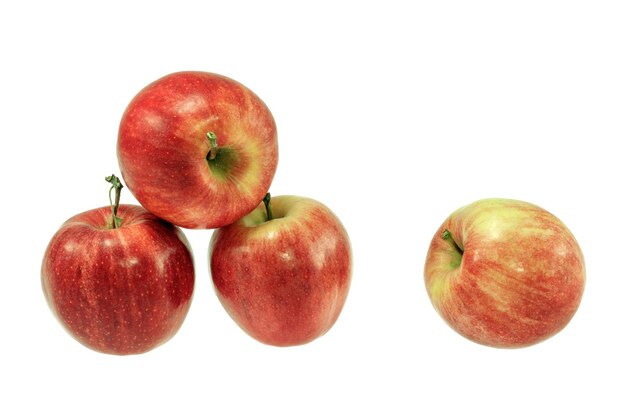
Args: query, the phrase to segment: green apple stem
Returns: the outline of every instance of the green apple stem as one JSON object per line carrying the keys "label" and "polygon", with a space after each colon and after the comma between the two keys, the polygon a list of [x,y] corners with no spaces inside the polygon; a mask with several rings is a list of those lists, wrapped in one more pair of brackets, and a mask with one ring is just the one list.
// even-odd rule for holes
{"label": "green apple stem", "polygon": [[[119,206],[121,190],[123,186],[120,179],[114,175],[110,175],[104,179],[111,184],[111,188],[109,190],[109,201],[111,206],[112,212],[112,218],[110,228],[115,229],[119,228],[121,226],[122,220],[121,218],[117,217],[117,214]],[[115,189],[115,201],[113,202],[111,196],[111,192]]]}
{"label": "green apple stem", "polygon": [[218,146],[217,141],[217,135],[210,130],[206,135],[209,142],[209,150],[206,156],[206,160],[211,171],[215,175],[220,178],[225,179],[231,178],[233,166],[235,167],[239,158],[235,149],[231,146],[226,145]]}
{"label": "green apple stem", "polygon": [[270,204],[271,194],[268,192],[263,199],[263,202],[265,206],[267,217],[267,221],[271,221],[273,218],[273,216]]}
{"label": "green apple stem", "polygon": [[210,131],[211,132],[207,132],[206,136],[210,143],[210,149],[207,155],[206,159],[210,161],[215,159],[218,153],[217,138],[216,134],[214,132]]}
{"label": "green apple stem", "polygon": [[445,228],[442,234],[442,238],[447,241],[449,241],[454,250],[460,254],[461,255],[463,255],[463,250],[457,243],[453,237],[450,231],[446,229]]}

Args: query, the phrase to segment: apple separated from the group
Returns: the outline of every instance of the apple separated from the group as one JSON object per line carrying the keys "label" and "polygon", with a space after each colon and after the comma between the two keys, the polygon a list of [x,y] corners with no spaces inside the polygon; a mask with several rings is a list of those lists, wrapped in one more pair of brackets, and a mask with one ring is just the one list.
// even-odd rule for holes
{"label": "apple separated from the group", "polygon": [[511,348],[528,346],[543,341],[563,329],[571,320],[580,304],[585,284],[585,269],[582,251],[571,232],[558,218],[538,206],[521,201],[502,199],[485,199],[461,208],[449,216],[435,234],[430,245],[425,265],[425,284],[433,305],[446,322],[460,334],[476,342],[494,347]]}

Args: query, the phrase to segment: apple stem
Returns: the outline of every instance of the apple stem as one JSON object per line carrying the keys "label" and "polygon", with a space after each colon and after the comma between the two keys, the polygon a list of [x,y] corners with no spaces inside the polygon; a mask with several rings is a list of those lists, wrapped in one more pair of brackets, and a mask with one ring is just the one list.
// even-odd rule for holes
{"label": "apple stem", "polygon": [[[117,214],[119,206],[121,190],[123,186],[120,179],[116,176],[112,174],[104,179],[111,184],[111,188],[109,190],[109,201],[111,206],[112,212],[112,219],[110,227],[111,228],[115,229],[120,227],[122,222],[121,218],[117,217]],[[111,193],[115,189],[115,202],[112,202]]]}
{"label": "apple stem", "polygon": [[211,131],[206,133],[207,139],[209,140],[210,144],[210,149],[207,155],[206,159],[208,160],[212,160],[216,158],[218,149],[217,142],[217,137],[215,133]]}
{"label": "apple stem", "polygon": [[449,241],[454,249],[460,254],[462,255],[464,251],[463,250],[457,243],[453,237],[450,231],[446,229],[443,230],[442,237],[443,239]]}
{"label": "apple stem", "polygon": [[271,194],[268,192],[263,199],[263,202],[265,206],[267,217],[267,221],[271,221],[273,218],[273,216],[270,204]]}

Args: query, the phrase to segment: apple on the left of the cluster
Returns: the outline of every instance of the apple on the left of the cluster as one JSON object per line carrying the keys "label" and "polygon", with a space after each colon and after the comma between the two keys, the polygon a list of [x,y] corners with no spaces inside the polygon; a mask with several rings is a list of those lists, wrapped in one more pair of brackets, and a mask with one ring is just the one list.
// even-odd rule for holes
{"label": "apple on the left of the cluster", "polygon": [[110,190],[115,190],[115,200],[111,205],[77,214],[65,222],[52,238],[44,254],[41,271],[42,288],[51,310],[70,334],[82,344],[96,351],[119,355],[144,353],[168,341],[180,328],[189,310],[194,290],[194,260],[189,242],[179,228],[153,215],[138,205],[119,205],[121,182],[117,177],[111,176],[106,179],[113,184]]}

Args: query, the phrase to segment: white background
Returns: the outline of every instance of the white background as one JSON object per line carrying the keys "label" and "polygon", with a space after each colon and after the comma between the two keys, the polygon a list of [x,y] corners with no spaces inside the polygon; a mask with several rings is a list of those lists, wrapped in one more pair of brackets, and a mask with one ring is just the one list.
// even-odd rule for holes
{"label": "white background", "polygon": [[[34,1],[4,2],[0,7],[0,104],[2,144],[2,278],[0,282],[0,415],[132,416],[357,415],[624,415],[626,279],[623,267],[626,206],[622,143],[626,136],[626,8],[621,1],[376,1],[257,2],[179,0],[167,3]],[[39,270],[45,246],[60,224],[73,214],[108,204],[106,175],[119,172],[115,152],[118,122],[130,99],[147,83],[179,69],[218,72],[242,82],[258,94],[273,112],[279,131],[280,162],[271,193],[308,195],[325,203],[343,220],[353,242],[354,270],[351,292],[339,321],[328,334],[306,346],[282,349],[262,345],[245,335],[227,316],[213,293],[205,255],[211,231],[186,231],[195,253],[197,280],[193,305],[181,330],[168,344],[141,356],[117,357],[92,352],[69,337],[51,315],[41,292]],[[508,197],[534,202],[559,216],[577,237],[587,261],[587,288],[577,314],[565,330],[542,344],[519,350],[496,350],[469,342],[447,327],[432,308],[423,285],[423,264],[430,239],[441,222],[455,209],[483,197]],[[126,189],[122,202],[136,202]]]}

